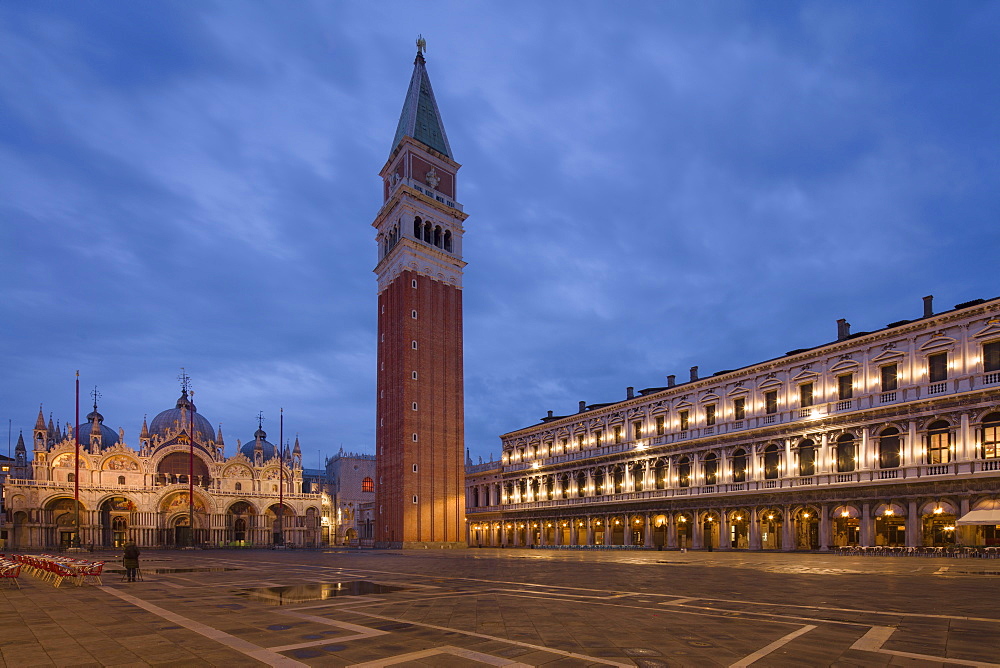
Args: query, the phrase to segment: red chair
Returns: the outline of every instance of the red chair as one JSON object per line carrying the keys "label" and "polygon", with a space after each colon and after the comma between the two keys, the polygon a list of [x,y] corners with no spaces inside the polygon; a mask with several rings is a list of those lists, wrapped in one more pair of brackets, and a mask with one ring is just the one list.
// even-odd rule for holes
{"label": "red chair", "polygon": [[84,567],[80,572],[81,577],[78,583],[80,586],[89,578],[96,580],[96,584],[103,585],[101,575],[105,562],[94,562],[89,565]]}
{"label": "red chair", "polygon": [[13,581],[19,590],[20,588],[18,580],[21,569],[21,563],[14,563],[6,566],[0,566],[0,579]]}

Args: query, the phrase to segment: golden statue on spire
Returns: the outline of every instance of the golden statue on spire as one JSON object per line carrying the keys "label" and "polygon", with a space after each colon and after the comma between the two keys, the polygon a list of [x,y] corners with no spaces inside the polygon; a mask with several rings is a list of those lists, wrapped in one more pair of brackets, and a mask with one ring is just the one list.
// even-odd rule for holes
{"label": "golden statue on spire", "polygon": [[422,34],[418,34],[418,37],[416,41],[416,45],[419,53],[425,52],[426,48],[426,40],[422,36]]}

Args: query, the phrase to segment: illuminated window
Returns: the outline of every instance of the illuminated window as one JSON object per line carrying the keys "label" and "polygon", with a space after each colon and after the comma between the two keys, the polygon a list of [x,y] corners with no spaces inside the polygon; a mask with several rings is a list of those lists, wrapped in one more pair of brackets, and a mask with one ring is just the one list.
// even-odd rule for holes
{"label": "illuminated window", "polygon": [[814,392],[814,385],[811,381],[807,383],[804,383],[799,386],[800,398],[800,406],[804,408],[813,406],[814,400],[813,396]]}
{"label": "illuminated window", "polygon": [[621,426],[614,426],[613,429],[613,436],[615,444],[620,444],[622,439],[622,430]]}
{"label": "illuminated window", "polygon": [[656,435],[663,435],[665,432],[665,420],[663,416],[657,416],[656,419]]}
{"label": "illuminated window", "polygon": [[930,382],[941,382],[947,380],[947,375],[948,353],[944,352],[928,356],[928,376]]}
{"label": "illuminated window", "polygon": [[982,430],[982,450],[984,458],[995,458],[1000,457],[1000,413],[993,413],[988,415],[983,419]]}
{"label": "illuminated window", "polygon": [[850,399],[853,397],[853,373],[847,373],[837,377],[838,383],[838,399],[842,401]]}
{"label": "illuminated window", "polygon": [[633,431],[633,439],[637,440],[642,438],[642,421],[636,421],[632,423]]}
{"label": "illuminated window", "polygon": [[581,434],[577,436],[577,445],[578,449],[583,449],[584,445],[585,438],[583,434]]}
{"label": "illuminated window", "polygon": [[705,407],[706,426],[712,426],[716,424],[716,404],[710,404]]}
{"label": "illuminated window", "polygon": [[773,414],[777,412],[777,390],[771,390],[764,393],[765,412],[768,414]]}
{"label": "illuminated window", "polygon": [[601,430],[596,430],[594,433],[594,441],[596,447],[602,447],[603,431]]}
{"label": "illuminated window", "polygon": [[949,423],[943,420],[938,420],[928,426],[927,441],[927,464],[941,464],[948,463],[951,459],[951,433]]}
{"label": "illuminated window", "polygon": [[746,402],[745,397],[738,397],[733,400],[733,404],[734,420],[741,420],[745,419],[746,411]]}
{"label": "illuminated window", "polygon": [[689,413],[686,409],[679,412],[679,427],[681,431],[686,431],[689,427]]}
{"label": "illuminated window", "polygon": [[362,492],[374,492],[374,480],[370,477],[365,477],[362,482],[361,489]]}

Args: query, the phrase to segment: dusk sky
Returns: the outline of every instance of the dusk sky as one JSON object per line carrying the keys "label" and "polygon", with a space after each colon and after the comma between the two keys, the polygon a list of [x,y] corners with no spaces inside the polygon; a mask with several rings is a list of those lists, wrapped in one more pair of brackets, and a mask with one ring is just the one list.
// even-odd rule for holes
{"label": "dusk sky", "polygon": [[134,446],[143,419],[175,405],[182,366],[191,377],[199,412],[224,431],[228,455],[253,435],[260,410],[271,442],[277,442],[279,406],[284,408],[286,438],[299,434],[307,467],[340,449],[374,453],[377,250],[371,223],[381,204],[381,179],[410,77],[418,32],[427,40],[427,66],[455,158],[461,163],[457,196],[469,215],[464,242],[466,441],[474,460],[500,454],[499,434],[536,423],[545,413],[572,414],[579,404],[623,400],[627,389],[663,386],[669,373],[684,381],[692,364],[705,376],[835,340],[838,317],[860,332],[922,315],[921,297],[933,294],[938,312],[968,300],[1000,296],[996,257],[1000,246],[1000,3],[572,2],[58,2],[9,0],[0,4],[0,343],[3,353],[0,417],[29,436],[40,404],[60,422],[72,421],[74,372],[80,369],[85,414],[95,384],[106,423]]}

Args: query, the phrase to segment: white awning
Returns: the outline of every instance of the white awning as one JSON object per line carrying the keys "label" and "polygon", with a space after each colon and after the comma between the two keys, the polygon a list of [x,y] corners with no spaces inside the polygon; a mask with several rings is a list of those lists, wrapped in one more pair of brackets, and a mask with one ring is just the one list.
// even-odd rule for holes
{"label": "white awning", "polygon": [[957,525],[995,525],[1000,526],[1000,509],[996,510],[974,510],[959,518],[956,522]]}

